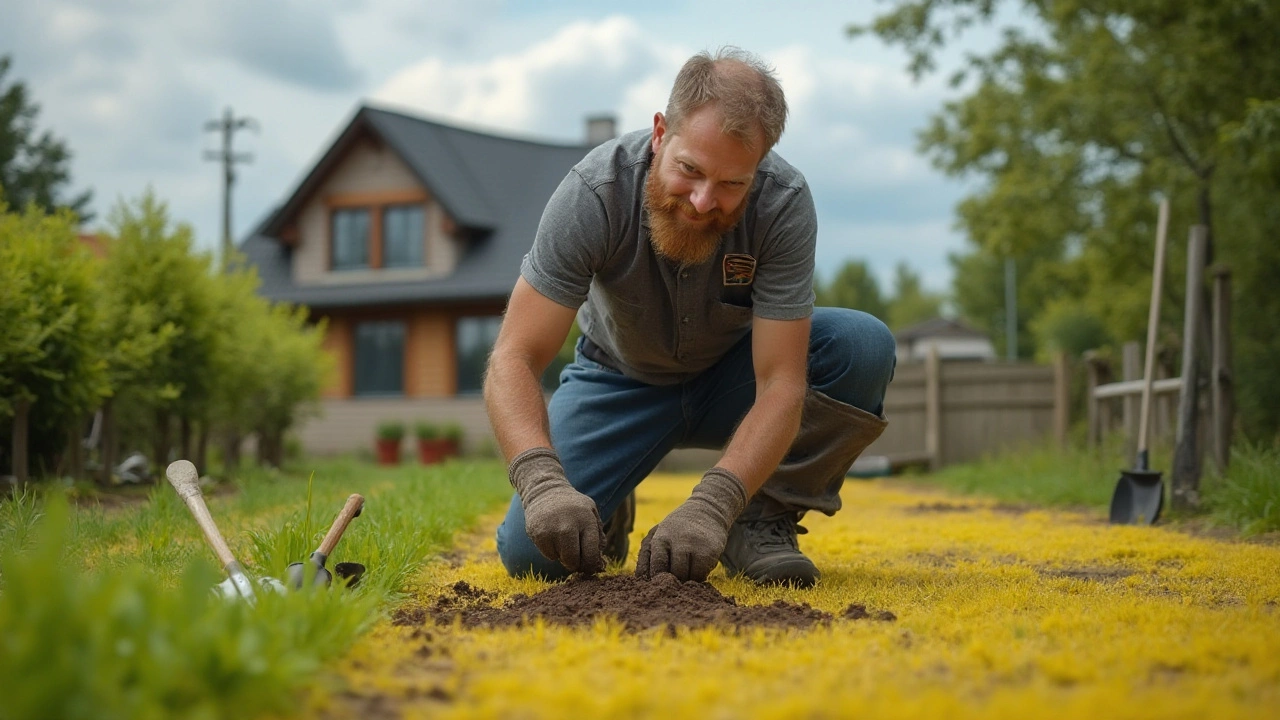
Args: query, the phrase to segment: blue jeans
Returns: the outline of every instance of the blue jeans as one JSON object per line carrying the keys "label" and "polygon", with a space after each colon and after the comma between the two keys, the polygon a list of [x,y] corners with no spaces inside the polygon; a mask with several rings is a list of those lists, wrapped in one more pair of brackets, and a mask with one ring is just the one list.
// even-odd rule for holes
{"label": "blue jeans", "polygon": [[[562,370],[560,388],[553,394],[548,408],[552,441],[571,484],[596,502],[602,519],[610,518],[621,503],[673,448],[725,448],[733,432],[756,398],[750,333],[712,367],[685,383],[662,386],[644,384],[583,356],[581,339],[573,362]],[[885,393],[895,367],[895,340],[883,322],[864,312],[840,308],[814,308],[809,344],[808,379],[811,392],[825,396],[827,406],[838,405],[853,415],[853,421],[880,421]],[[510,575],[533,573],[551,579],[567,576],[563,566],[542,556],[527,535],[520,497],[515,495],[497,532],[498,553]],[[825,464],[840,469],[803,487],[790,487],[777,496],[797,510],[818,509],[832,514],[839,506],[839,482],[865,443],[850,458],[835,458]],[[804,426],[795,444],[803,442]]]}

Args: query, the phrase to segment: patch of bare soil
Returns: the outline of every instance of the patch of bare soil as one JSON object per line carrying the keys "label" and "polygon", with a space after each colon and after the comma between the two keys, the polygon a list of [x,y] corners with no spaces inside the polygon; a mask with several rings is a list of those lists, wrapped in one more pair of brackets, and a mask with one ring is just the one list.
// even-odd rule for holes
{"label": "patch of bare soil", "polygon": [[930,503],[919,503],[906,510],[911,513],[935,513],[958,512],[970,512],[979,509],[980,506],[968,504],[959,504],[947,502],[934,502]]}
{"label": "patch of bare soil", "polygon": [[1137,572],[1126,568],[1104,567],[1072,567],[1070,568],[1042,568],[1037,571],[1046,577],[1065,578],[1099,582],[1113,582],[1133,575]]}
{"label": "patch of bare soil", "polygon": [[[740,630],[744,628],[765,627],[784,629],[806,629],[831,623],[834,616],[803,603],[799,604],[779,600],[769,605],[745,606],[706,583],[678,581],[673,575],[663,573],[648,581],[628,575],[600,577],[577,577],[532,595],[515,595],[505,604],[495,605],[496,595],[460,580],[430,606],[402,610],[393,618],[396,625],[452,624],[457,618],[464,627],[526,627],[540,618],[546,623],[574,627],[589,626],[601,618],[613,618],[632,633],[661,627],[674,634],[676,628],[713,627]],[[850,620],[864,619],[893,620],[897,617],[886,611],[869,612],[863,605],[850,605],[839,617]]]}

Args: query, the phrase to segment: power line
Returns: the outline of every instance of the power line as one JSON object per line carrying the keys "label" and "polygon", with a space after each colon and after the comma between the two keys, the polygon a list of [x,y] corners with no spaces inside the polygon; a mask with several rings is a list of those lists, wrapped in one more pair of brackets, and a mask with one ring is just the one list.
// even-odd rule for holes
{"label": "power line", "polygon": [[222,265],[224,273],[228,269],[233,245],[231,215],[231,189],[235,179],[234,163],[249,163],[254,158],[248,153],[235,153],[232,149],[233,138],[235,131],[243,129],[258,130],[258,124],[254,119],[247,117],[235,117],[231,108],[227,106],[221,119],[208,121],[205,125],[205,132],[222,132],[222,151],[205,151],[205,160],[220,161],[223,166]]}

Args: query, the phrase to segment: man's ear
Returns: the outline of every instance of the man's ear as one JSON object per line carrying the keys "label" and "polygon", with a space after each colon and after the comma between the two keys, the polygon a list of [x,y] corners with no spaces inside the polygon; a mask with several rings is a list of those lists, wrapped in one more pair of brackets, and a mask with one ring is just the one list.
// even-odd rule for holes
{"label": "man's ear", "polygon": [[653,134],[651,142],[651,149],[653,153],[657,154],[660,148],[667,129],[665,118],[662,113],[655,113],[654,122]]}

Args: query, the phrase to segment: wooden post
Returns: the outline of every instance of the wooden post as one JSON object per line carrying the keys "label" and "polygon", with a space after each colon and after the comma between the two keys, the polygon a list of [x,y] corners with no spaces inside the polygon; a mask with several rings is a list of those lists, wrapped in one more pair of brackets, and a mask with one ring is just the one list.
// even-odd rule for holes
{"label": "wooden post", "polygon": [[1086,401],[1088,414],[1088,443],[1091,448],[1099,445],[1109,430],[1109,401],[1098,399],[1095,395],[1096,387],[1111,382],[1111,371],[1106,359],[1095,350],[1089,350],[1084,355],[1088,376],[1088,384]]}
{"label": "wooden post", "polygon": [[941,365],[940,358],[936,345],[931,345],[925,363],[926,376],[925,391],[926,419],[925,444],[931,471],[941,468],[942,458],[941,375]]}
{"label": "wooden post", "polygon": [[1213,434],[1213,457],[1219,472],[1225,472],[1229,464],[1234,416],[1234,398],[1232,373],[1231,320],[1231,269],[1217,264],[1213,269],[1212,324],[1212,372],[1211,379]]}
{"label": "wooden post", "polygon": [[1068,443],[1068,436],[1070,412],[1070,370],[1066,353],[1060,351],[1055,354],[1054,361],[1054,431],[1060,447],[1066,448]]}
{"label": "wooden post", "polygon": [[29,466],[29,424],[31,401],[27,396],[19,394],[15,408],[12,429],[12,472],[19,487],[23,486],[28,482]]}
{"label": "wooden post", "polygon": [[[1136,456],[1141,395],[1127,394],[1123,400],[1123,421],[1125,441],[1125,451],[1126,457]],[[1122,351],[1122,372],[1124,381],[1142,380],[1142,347],[1137,341],[1130,341],[1123,344]]]}
{"label": "wooden post", "polygon": [[1198,378],[1200,369],[1198,355],[1199,324],[1202,307],[1205,253],[1207,242],[1207,227],[1195,224],[1190,231],[1187,258],[1186,302],[1183,337],[1182,389],[1180,397],[1172,477],[1172,503],[1175,510],[1193,509],[1199,504],[1198,487],[1201,470],[1201,454],[1203,449],[1198,439]]}

